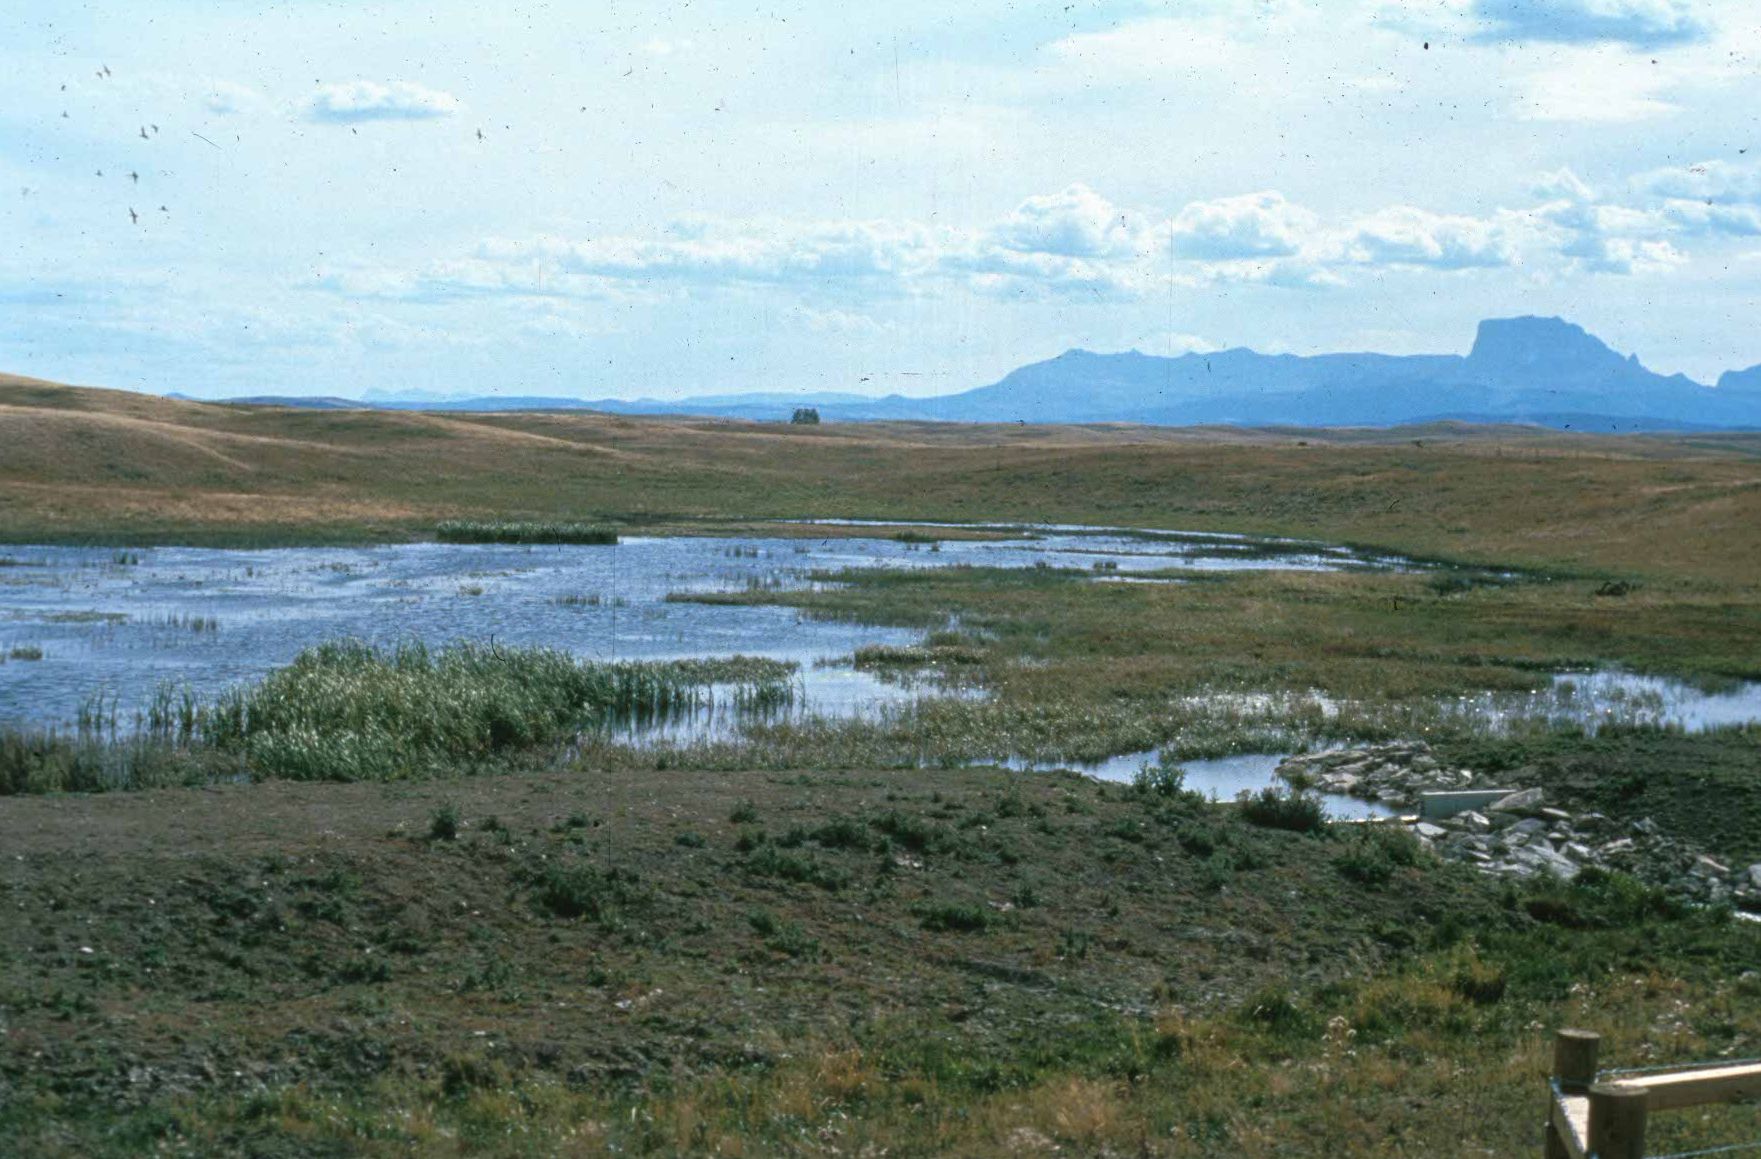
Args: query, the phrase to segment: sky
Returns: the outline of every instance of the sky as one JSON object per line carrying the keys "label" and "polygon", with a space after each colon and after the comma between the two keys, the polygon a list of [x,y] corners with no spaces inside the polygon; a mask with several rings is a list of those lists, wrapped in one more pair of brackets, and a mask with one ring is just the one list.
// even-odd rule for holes
{"label": "sky", "polygon": [[975,387],[1064,349],[1465,352],[1481,317],[1561,314],[1657,370],[1705,380],[1761,361],[1761,6],[1745,0],[1133,0],[1128,2],[634,3],[7,0],[0,54],[0,371],[95,385],[190,394],[680,396],[755,391],[935,394]]}

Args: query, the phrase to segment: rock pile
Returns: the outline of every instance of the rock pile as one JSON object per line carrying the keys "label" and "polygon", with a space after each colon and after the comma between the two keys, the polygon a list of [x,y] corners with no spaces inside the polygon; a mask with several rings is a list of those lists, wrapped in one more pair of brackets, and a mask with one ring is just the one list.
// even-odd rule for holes
{"label": "rock pile", "polygon": [[[1694,848],[1691,843],[1666,833],[1649,817],[1623,824],[1597,812],[1574,813],[1548,805],[1540,788],[1515,790],[1478,810],[1467,810],[1439,820],[1411,822],[1412,831],[1438,855],[1471,864],[1488,873],[1526,877],[1549,874],[1568,880],[1589,866],[1619,871],[1666,890],[1671,895],[1695,904],[1731,904],[1742,910],[1761,914],[1761,862],[1741,869],[1728,866]],[[1422,742],[1370,746],[1291,757],[1279,766],[1278,775],[1295,786],[1353,795],[1397,806],[1416,805],[1422,792],[1491,787],[1491,781],[1465,769],[1445,769]]]}
{"label": "rock pile", "polygon": [[1465,789],[1491,785],[1466,769],[1447,769],[1433,756],[1430,747],[1422,741],[1389,743],[1286,757],[1276,770],[1277,775],[1294,786],[1316,789],[1325,793],[1344,794],[1395,806],[1414,805],[1420,792],[1449,789]]}

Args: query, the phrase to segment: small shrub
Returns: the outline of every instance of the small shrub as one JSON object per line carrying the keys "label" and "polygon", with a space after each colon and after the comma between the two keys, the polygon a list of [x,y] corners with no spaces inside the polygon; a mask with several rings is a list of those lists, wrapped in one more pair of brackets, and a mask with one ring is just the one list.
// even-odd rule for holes
{"label": "small shrub", "polygon": [[1120,818],[1101,828],[1102,834],[1131,844],[1144,844],[1147,838],[1141,822],[1125,818]]}
{"label": "small shrub", "polygon": [[930,852],[945,848],[952,844],[950,836],[942,827],[924,819],[894,810],[871,819],[870,824],[898,844],[915,852]]}
{"label": "small shrub", "polygon": [[635,877],[617,869],[602,870],[592,865],[580,863],[564,863],[552,861],[527,874],[534,902],[540,908],[560,918],[577,919],[581,918],[600,923],[609,922],[636,900]]}
{"label": "small shrub", "polygon": [[1194,823],[1181,826],[1176,836],[1181,846],[1190,854],[1199,858],[1208,858],[1215,852],[1222,842],[1216,829],[1208,824]]}
{"label": "small shrub", "polygon": [[849,875],[837,867],[825,865],[809,855],[781,850],[775,844],[765,843],[756,847],[746,858],[745,867],[753,874],[804,884],[812,884],[831,892],[836,892],[849,884]]}
{"label": "small shrub", "polygon": [[747,798],[736,804],[729,814],[729,822],[736,824],[748,824],[758,821],[758,813],[756,803]]}
{"label": "small shrub", "polygon": [[1134,775],[1133,786],[1141,795],[1163,797],[1176,797],[1185,793],[1185,770],[1181,766],[1164,764],[1146,765]]}
{"label": "small shrub", "polygon": [[1361,827],[1342,852],[1335,856],[1334,865],[1349,879],[1367,885],[1380,885],[1390,880],[1398,869],[1417,865],[1422,847],[1417,837],[1403,826],[1395,824],[1375,824]]}
{"label": "small shrub", "polygon": [[1314,1016],[1296,1003],[1287,990],[1275,986],[1262,989],[1241,1007],[1241,1014],[1247,1022],[1264,1028],[1282,1037],[1313,1037],[1314,1029]]}
{"label": "small shrub", "polygon": [[429,839],[450,841],[456,839],[462,826],[462,818],[457,803],[448,801],[443,803],[432,812],[428,833]]}
{"label": "small shrub", "polygon": [[694,831],[679,832],[674,838],[674,845],[686,848],[703,848],[706,844],[705,838]]}
{"label": "small shrub", "polygon": [[926,930],[940,932],[982,932],[989,928],[991,918],[987,910],[980,906],[944,903],[927,905],[921,912],[920,925]]}
{"label": "small shrub", "polygon": [[755,933],[759,934],[767,948],[792,958],[817,958],[820,952],[820,944],[817,939],[810,938],[798,923],[782,922],[766,911],[754,911],[748,919]]}
{"label": "small shrub", "polygon": [[345,961],[335,972],[335,979],[342,983],[382,984],[389,981],[393,975],[389,964],[383,957],[356,957]]}
{"label": "small shrub", "polygon": [[859,851],[867,851],[875,845],[875,839],[864,825],[851,818],[840,817],[831,820],[811,831],[809,835],[814,842],[827,849],[841,849]]}
{"label": "small shrub", "polygon": [[1500,965],[1486,961],[1475,954],[1467,954],[1457,965],[1450,979],[1450,987],[1454,992],[1475,1005],[1491,1005],[1501,1001],[1508,987],[1508,979],[1505,969]]}
{"label": "small shrub", "polygon": [[1300,792],[1283,793],[1273,787],[1267,787],[1255,793],[1245,791],[1237,797],[1242,817],[1252,824],[1262,827],[1304,833],[1316,833],[1324,829],[1326,822],[1323,807],[1317,796]]}

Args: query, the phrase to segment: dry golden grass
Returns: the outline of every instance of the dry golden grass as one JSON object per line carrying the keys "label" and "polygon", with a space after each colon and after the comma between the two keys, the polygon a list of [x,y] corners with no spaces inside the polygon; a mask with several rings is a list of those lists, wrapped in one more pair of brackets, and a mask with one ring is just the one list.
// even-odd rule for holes
{"label": "dry golden grass", "polygon": [[830,424],[814,428],[724,420],[620,417],[589,413],[443,414],[218,406],[0,377],[0,539],[173,540],[395,538],[426,534],[443,517],[617,520],[639,525],[819,516],[895,518],[1062,520],[1263,532],[1366,542],[1446,557],[1751,582],[1761,561],[1761,437],[1746,435],[1618,438],[1451,424],[1388,430],[1299,431],[1111,426],[1049,427],[912,423]]}

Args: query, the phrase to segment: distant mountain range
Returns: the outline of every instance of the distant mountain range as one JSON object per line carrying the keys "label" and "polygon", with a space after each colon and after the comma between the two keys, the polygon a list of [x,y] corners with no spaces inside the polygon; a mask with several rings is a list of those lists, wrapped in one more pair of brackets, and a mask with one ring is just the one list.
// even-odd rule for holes
{"label": "distant mountain range", "polygon": [[925,398],[775,392],[697,397],[678,401],[489,396],[462,398],[383,395],[374,391],[364,400],[264,396],[224,401],[297,406],[470,411],[580,409],[629,414],[656,413],[785,420],[799,406],[816,407],[825,421],[924,420],[979,422],[1376,426],[1442,420],[1528,423],[1566,429],[1605,431],[1761,428],[1761,366],[1725,373],[1714,388],[1679,375],[1660,376],[1564,319],[1527,316],[1483,321],[1467,356],[1346,353],[1311,356],[1267,355],[1245,348],[1163,357],[1133,352],[1106,354],[1077,350],[1019,368],[993,384],[954,394]]}

